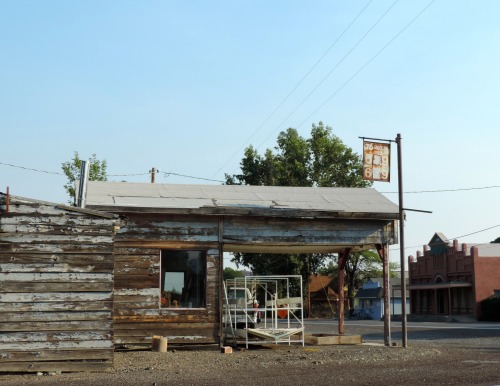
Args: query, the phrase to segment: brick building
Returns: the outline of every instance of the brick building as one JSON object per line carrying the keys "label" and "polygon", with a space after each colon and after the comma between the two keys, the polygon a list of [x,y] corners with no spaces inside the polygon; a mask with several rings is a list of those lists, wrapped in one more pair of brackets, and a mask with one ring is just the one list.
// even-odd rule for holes
{"label": "brick building", "polygon": [[500,292],[500,244],[496,243],[482,244],[464,244],[460,246],[457,240],[450,241],[441,233],[436,233],[428,244],[424,248],[423,255],[419,250],[416,257],[409,256],[409,275],[410,305],[412,315],[438,315],[442,316],[461,315],[469,315],[477,319],[481,317],[480,302]]}

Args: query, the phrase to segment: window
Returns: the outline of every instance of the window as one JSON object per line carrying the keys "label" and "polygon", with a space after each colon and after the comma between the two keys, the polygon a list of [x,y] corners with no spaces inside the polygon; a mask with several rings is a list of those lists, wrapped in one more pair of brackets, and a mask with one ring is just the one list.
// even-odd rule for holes
{"label": "window", "polygon": [[206,278],[206,255],[205,251],[167,250],[162,250],[161,255],[161,307],[166,308],[205,308]]}

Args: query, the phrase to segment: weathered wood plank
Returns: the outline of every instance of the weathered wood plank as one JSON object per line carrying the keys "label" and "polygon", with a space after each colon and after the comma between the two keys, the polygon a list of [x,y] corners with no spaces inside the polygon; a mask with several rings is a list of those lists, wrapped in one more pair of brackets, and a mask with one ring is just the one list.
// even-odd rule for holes
{"label": "weathered wood plank", "polygon": [[160,296],[160,291],[159,287],[157,288],[133,289],[131,288],[115,289],[114,292],[115,297],[124,296],[143,296],[147,297],[152,296]]}
{"label": "weathered wood plank", "polygon": [[147,310],[129,310],[119,310],[118,313],[115,309],[114,320],[114,325],[115,329],[119,324],[128,323],[140,322],[144,323],[159,322],[159,321],[167,323],[184,322],[208,322],[212,321],[212,316],[211,318],[207,309],[169,309]]}
{"label": "weathered wood plank", "polygon": [[2,222],[2,232],[7,234],[26,235],[40,234],[43,235],[69,235],[78,236],[82,235],[91,236],[112,236],[113,234],[112,228],[108,225],[107,227],[99,226],[70,226],[67,224],[60,225],[36,224],[31,223],[23,224],[17,224],[7,225]]}
{"label": "weathered wood plank", "polygon": [[0,282],[51,282],[55,283],[68,282],[79,282],[83,283],[88,282],[99,282],[104,283],[113,281],[113,276],[111,272],[109,273],[59,273],[61,272],[53,273],[52,272],[46,273],[41,273],[35,272],[31,273],[25,272],[6,273],[0,272]]}
{"label": "weathered wood plank", "polygon": [[94,361],[107,360],[113,360],[114,350],[106,349],[88,349],[74,350],[68,349],[66,350],[40,351],[7,351],[2,353],[1,358],[1,362],[38,362],[49,361],[88,360]]}
{"label": "weathered wood plank", "polygon": [[0,372],[51,372],[55,371],[68,372],[100,372],[108,370],[114,366],[111,359],[109,361],[91,362],[87,361],[77,362],[57,361],[43,362],[8,362],[4,363],[0,362]]}
{"label": "weathered wood plank", "polygon": [[115,262],[115,275],[146,275],[155,274],[159,275],[160,271],[160,267],[159,264],[155,264],[153,267],[151,263],[146,262],[141,264],[141,267],[133,263],[135,262],[128,262],[124,263],[120,262]]}
{"label": "weathered wood plank", "polygon": [[202,329],[211,328],[215,328],[216,326],[215,322],[199,321],[183,321],[167,322],[160,320],[146,322],[126,323],[122,323],[118,324],[115,330],[122,333],[128,332],[133,335],[137,332],[141,335],[144,335],[144,332],[139,331],[149,331],[150,329],[159,330],[177,329],[190,328],[197,328]]}
{"label": "weathered wood plank", "polygon": [[126,335],[120,336],[116,334],[114,341],[115,344],[125,344],[129,345],[140,344],[150,344],[152,340],[152,335],[161,335],[167,338],[169,343],[176,344],[181,344],[185,343],[189,344],[196,343],[214,343],[219,339],[214,329],[206,328],[208,329],[183,329],[177,330],[155,331],[151,330],[149,335],[134,336]]}
{"label": "weathered wood plank", "polygon": [[31,234],[25,233],[20,234],[16,233],[2,233],[2,241],[5,242],[29,244],[36,244],[40,243],[49,244],[53,243],[58,244],[76,244],[74,243],[91,245],[102,244],[112,244],[112,236],[92,235],[67,235],[63,234],[59,235],[49,234],[41,234],[35,233]]}
{"label": "weathered wood plank", "polygon": [[[27,272],[31,273],[54,272],[81,273],[86,273],[113,272],[113,263],[111,258],[109,262],[96,262],[88,264],[83,264],[76,260],[70,263],[54,262],[24,263],[17,261],[14,263],[5,263],[0,265],[0,272],[7,273],[18,273]],[[3,260],[0,256],[0,262]]]}
{"label": "weathered wood plank", "polygon": [[160,304],[159,298],[155,298],[157,299],[151,300],[141,299],[141,300],[134,302],[128,302],[122,301],[118,302],[114,301],[114,309],[127,309],[131,310],[142,309],[158,309]]}
{"label": "weathered wood plank", "polygon": [[113,291],[113,282],[110,281],[106,282],[65,282],[61,283],[47,282],[0,282],[0,292],[14,292],[19,293],[23,292],[30,293],[57,292],[109,292]]}
{"label": "weathered wood plank", "polygon": [[114,259],[115,263],[128,264],[134,263],[134,265],[141,266],[158,266],[159,268],[160,262],[160,255],[139,255],[133,254],[129,255],[119,254],[115,254]]}
{"label": "weathered wood plank", "polygon": [[62,311],[103,311],[112,310],[113,306],[113,302],[111,300],[107,301],[66,301],[42,302],[38,301],[34,302],[16,302],[12,303],[10,302],[2,303],[0,307],[0,316],[4,312],[39,312]]}
{"label": "weathered wood plank", "polygon": [[115,244],[114,252],[116,255],[120,255],[127,256],[127,255],[134,256],[159,256],[161,251],[158,249],[145,248],[123,247],[117,247]]}
{"label": "weathered wood plank", "polygon": [[113,327],[113,323],[111,319],[98,321],[56,321],[58,320],[50,321],[39,321],[8,323],[0,322],[0,332],[27,331],[33,332],[36,331],[60,331],[64,330],[71,331],[81,331],[90,330],[94,331],[101,330],[106,330],[111,331]]}
{"label": "weathered wood plank", "polygon": [[60,254],[77,253],[100,254],[109,252],[112,247],[112,243],[94,244],[88,244],[73,242],[75,243],[58,243],[48,244],[42,241],[36,243],[4,242],[3,239],[0,243],[0,250],[8,251],[11,253],[31,253],[35,252],[40,253],[62,253]]}
{"label": "weathered wood plank", "polygon": [[0,352],[7,351],[20,351],[43,350],[72,349],[94,349],[113,348],[113,340],[103,339],[101,340],[77,340],[73,341],[69,340],[65,341],[56,340],[50,341],[34,341],[20,342],[20,341],[0,343]]}
{"label": "weathered wood plank", "polygon": [[77,302],[89,303],[103,301],[110,301],[114,298],[112,292],[65,292],[57,293],[59,292],[35,293],[10,293],[0,293],[0,303],[29,302],[51,302],[55,303],[64,302]]}
{"label": "weathered wood plank", "polygon": [[159,288],[160,284],[160,275],[156,274],[152,274],[150,275],[116,275],[115,278],[114,285],[115,289],[136,289],[155,288]]}
{"label": "weathered wood plank", "polygon": [[112,338],[112,333],[108,331],[72,331],[69,330],[65,331],[38,331],[28,332],[24,331],[16,332],[0,333],[0,349],[3,343],[40,342],[55,342],[74,341],[78,342],[83,341],[108,340]]}
{"label": "weathered wood plank", "polygon": [[43,322],[58,321],[62,322],[83,321],[105,321],[112,320],[112,314],[110,309],[106,311],[102,311],[80,312],[76,311],[68,312],[1,312],[0,316],[0,320],[7,323],[12,322],[18,323],[25,322]]}

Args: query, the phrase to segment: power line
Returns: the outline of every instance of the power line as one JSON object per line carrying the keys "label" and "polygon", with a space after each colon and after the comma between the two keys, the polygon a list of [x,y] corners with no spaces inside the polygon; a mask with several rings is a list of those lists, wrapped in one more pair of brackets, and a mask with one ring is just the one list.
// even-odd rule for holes
{"label": "power line", "polygon": [[286,96],[279,104],[266,118],[258,127],[247,139],[241,147],[237,149],[225,163],[214,173],[212,177],[216,175],[240,152],[261,129],[287,100],[304,81],[318,65],[338,42],[342,37],[350,28],[356,21],[364,12],[372,2],[374,0],[370,0],[365,6],[348,25],[343,31],[330,46],[307,72],[291,90]]}
{"label": "power line", "polygon": [[201,180],[216,182],[224,183],[226,181],[211,179],[200,177],[191,176],[172,172],[167,172],[160,170],[156,170],[159,172],[164,174],[164,178],[166,178],[172,175],[188,178],[194,179]]}
{"label": "power line", "polygon": [[[500,224],[498,224],[490,227],[459,236],[451,237],[451,239],[458,239],[472,235],[480,233],[496,228],[500,227]],[[418,248],[422,246],[423,245],[417,245],[413,246],[410,246],[406,247],[405,245],[405,250],[408,249],[414,248]],[[485,245],[490,243],[481,243],[479,244],[474,244],[477,245]],[[391,251],[399,251],[399,247],[398,249],[391,249]]]}
{"label": "power line", "polygon": [[376,58],[395,40],[422,14],[437,0],[433,0],[425,6],[412,20],[391,39],[370,59],[362,66],[346,81],[329,97],[316,109],[301,122],[297,127],[301,126],[307,121],[334,97],[361,72]]}
{"label": "power line", "polygon": [[[0,162],[0,166],[1,165],[12,167],[35,172],[49,174],[66,176],[64,173],[47,171],[44,170],[15,165],[8,163]],[[163,172],[166,179],[169,175],[173,175],[182,177],[208,181],[224,183],[224,181],[192,176],[171,172]],[[107,174],[108,177],[127,177],[138,176],[149,175],[151,172],[145,172],[143,173],[139,173],[117,174]],[[160,172],[160,170],[157,171]]]}
{"label": "power line", "polygon": [[[412,194],[435,193],[452,192],[463,191],[482,190],[489,189],[500,188],[500,185],[489,185],[491,186],[450,189],[429,190],[413,191],[405,191],[404,194]],[[168,171],[156,170],[160,173],[163,173],[165,178],[171,175],[188,178],[216,182],[224,183],[226,181],[193,176]],[[65,175],[59,172],[54,172],[11,164],[9,163],[0,162],[0,165],[2,165],[40,173],[59,175]],[[116,174],[107,174],[107,176],[112,177],[126,177],[148,175],[152,172],[149,171],[148,172],[140,173]],[[385,192],[378,192],[384,194],[394,194],[399,193],[394,191],[389,191]]]}
{"label": "power line", "polygon": [[[354,50],[368,35],[380,22],[390,11],[396,4],[400,0],[396,0],[379,18],[367,31],[355,44],[337,63],[316,85],[302,101],[294,108],[258,147],[259,149],[278,129],[289,119],[309,98],[326,80]],[[313,112],[306,120],[310,118],[319,108]],[[331,98],[331,96],[325,103],[320,106],[320,108]],[[303,124],[305,120],[299,125],[299,127]]]}
{"label": "power line", "polygon": [[[413,194],[430,193],[434,193],[453,192],[462,191],[481,190],[497,188],[500,188],[500,186],[498,185],[491,185],[493,186],[477,187],[464,188],[450,189],[431,190],[413,191],[406,191],[402,193],[407,194]],[[386,194],[395,194],[399,192],[395,191],[392,191],[390,192],[381,192],[379,193]]]}
{"label": "power line", "polygon": [[22,166],[15,165],[7,163],[0,162],[0,165],[2,165],[17,168],[29,171],[31,171],[48,174],[61,175],[65,175],[62,173],[58,172],[54,172],[46,171],[38,169],[30,168]]}

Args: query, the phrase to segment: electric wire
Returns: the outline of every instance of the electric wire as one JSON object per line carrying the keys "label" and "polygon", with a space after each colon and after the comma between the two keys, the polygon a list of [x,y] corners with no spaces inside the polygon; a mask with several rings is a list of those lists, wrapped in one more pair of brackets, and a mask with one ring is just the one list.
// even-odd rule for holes
{"label": "electric wire", "polygon": [[[458,239],[473,235],[487,231],[496,228],[500,227],[500,224],[493,226],[476,231],[466,234],[458,236],[452,237],[449,239],[454,240],[454,239],[458,240]],[[412,246],[405,246],[405,250],[409,249],[422,247],[422,245],[416,245]],[[486,245],[491,243],[486,242],[485,243],[481,243],[475,244],[473,244],[477,246],[480,245]],[[394,248],[389,250],[393,251],[398,251],[401,249],[397,248],[398,249]]]}
{"label": "electric wire", "polygon": [[239,147],[231,156],[212,176],[212,178],[220,172],[250,141],[262,128],[274,115],[311,73],[319,64],[331,50],[351,27],[356,21],[364,12],[372,2],[374,0],[370,0],[364,7],[348,25],[330,46],[321,56],[284,98],[279,104],[265,119],[251,135],[247,139],[242,146]]}
{"label": "electric wire", "polygon": [[297,127],[300,127],[322,108],[344,88],[348,84],[355,78],[374,60],[391,44],[412,24],[437,0],[433,0],[425,6],[410,22],[393,37],[373,56],[363,65],[347,80],[317,108],[302,121]]}
{"label": "electric wire", "polygon": [[[500,185],[488,185],[490,186],[449,189],[426,190],[416,191],[404,191],[403,194],[418,194],[433,193],[456,192],[462,191],[483,190],[491,189],[500,188]],[[225,181],[200,177],[192,176],[168,171],[156,170],[160,173],[164,173],[164,179],[171,175],[188,178],[216,182],[224,183]],[[23,166],[15,165],[8,163],[0,162],[0,165],[2,165],[25,170],[30,171],[48,174],[60,175],[64,175],[64,173],[47,171]],[[139,176],[152,174],[149,170],[148,172],[140,173],[116,174],[107,174],[107,176],[112,177],[118,177]],[[387,194],[394,194],[400,192],[393,191],[389,191],[385,192],[381,191],[378,193]]]}
{"label": "electric wire", "polygon": [[[267,142],[271,136],[275,134],[291,116],[295,113],[326,80],[344,61],[359,45],[370,33],[393,8],[397,4],[399,0],[396,0],[379,18],[355,44],[319,82],[315,86],[307,95],[280,123],[265,139],[257,148],[261,148],[263,144]],[[320,107],[307,117],[306,120],[307,120],[318,110],[332,98],[330,97],[327,101],[323,103]],[[305,120],[298,126],[296,127],[301,127]],[[344,84],[347,84],[350,80],[349,81]]]}

